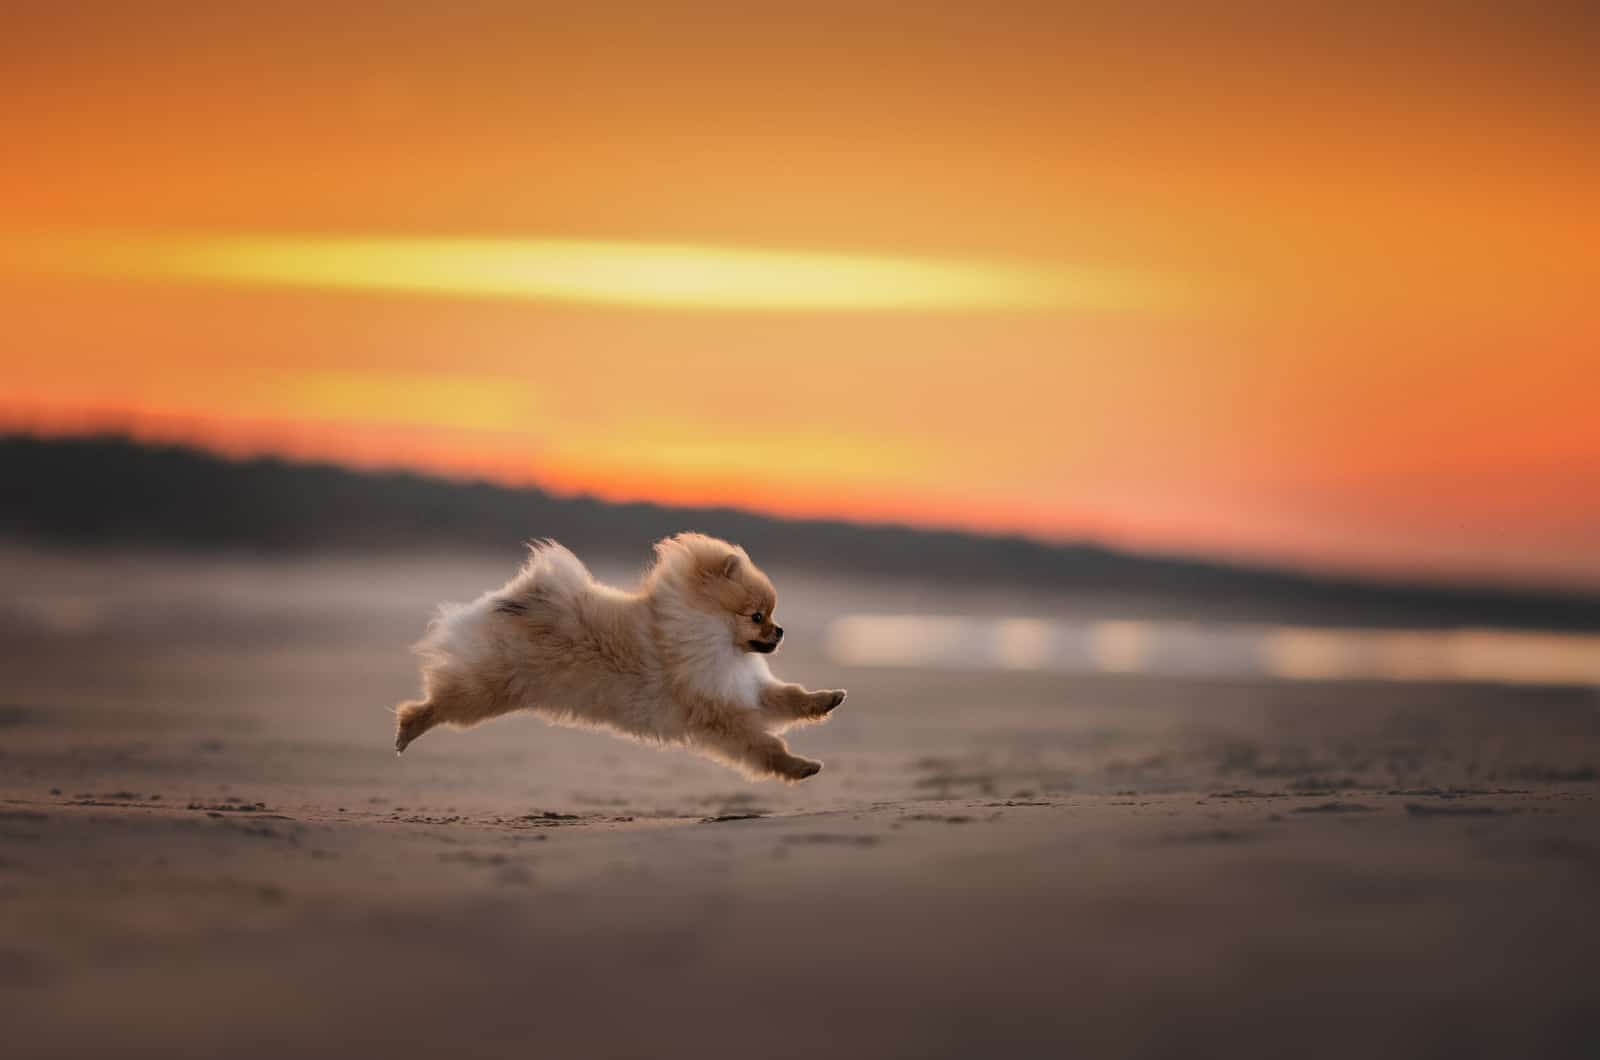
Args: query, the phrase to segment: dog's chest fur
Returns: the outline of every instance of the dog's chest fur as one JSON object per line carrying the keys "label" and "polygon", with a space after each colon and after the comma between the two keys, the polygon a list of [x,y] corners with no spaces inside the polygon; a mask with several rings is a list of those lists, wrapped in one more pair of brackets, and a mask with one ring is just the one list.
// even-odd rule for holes
{"label": "dog's chest fur", "polygon": [[725,622],[716,616],[706,614],[675,600],[658,601],[657,636],[662,648],[663,660],[679,687],[714,701],[750,707],[757,704],[762,687],[773,679],[765,657],[743,652],[732,643]]}

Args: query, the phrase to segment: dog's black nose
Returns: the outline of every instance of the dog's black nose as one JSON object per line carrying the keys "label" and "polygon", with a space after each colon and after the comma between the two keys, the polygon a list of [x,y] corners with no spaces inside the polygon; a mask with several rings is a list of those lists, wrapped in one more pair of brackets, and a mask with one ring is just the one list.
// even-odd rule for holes
{"label": "dog's black nose", "polygon": [[780,627],[774,626],[774,635],[775,641],[781,641],[785,631]]}

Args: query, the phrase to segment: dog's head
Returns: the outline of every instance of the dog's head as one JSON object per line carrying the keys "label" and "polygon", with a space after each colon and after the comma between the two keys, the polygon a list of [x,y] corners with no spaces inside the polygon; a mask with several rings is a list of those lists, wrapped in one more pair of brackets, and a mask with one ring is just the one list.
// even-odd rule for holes
{"label": "dog's head", "polygon": [[765,653],[775,652],[783,636],[783,629],[772,620],[778,598],[771,582],[740,547],[702,534],[681,533],[656,544],[657,565],[656,574],[669,577],[687,602],[698,610],[724,618],[735,646],[741,651]]}

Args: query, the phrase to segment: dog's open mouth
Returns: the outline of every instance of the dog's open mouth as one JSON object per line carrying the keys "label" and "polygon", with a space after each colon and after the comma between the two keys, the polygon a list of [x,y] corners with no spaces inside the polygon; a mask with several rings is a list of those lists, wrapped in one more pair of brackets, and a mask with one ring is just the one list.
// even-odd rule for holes
{"label": "dog's open mouth", "polygon": [[750,650],[761,653],[772,653],[778,648],[778,641],[765,641],[753,639],[747,642]]}

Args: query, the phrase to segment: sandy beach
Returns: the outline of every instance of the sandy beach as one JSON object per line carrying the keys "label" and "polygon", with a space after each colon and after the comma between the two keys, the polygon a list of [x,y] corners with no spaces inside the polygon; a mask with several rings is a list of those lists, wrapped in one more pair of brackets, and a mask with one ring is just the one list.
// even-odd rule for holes
{"label": "sandy beach", "polygon": [[[0,30],[0,886],[0,1060],[1596,1060],[1600,1040],[1600,0],[1517,3],[271,3],[5,3]],[[654,740],[677,740],[798,783],[764,780]],[[552,727],[531,710],[641,735]]]}
{"label": "sandy beach", "polygon": [[[1594,690],[1246,681],[840,667],[821,651],[829,615],[887,601],[974,614],[996,605],[951,587],[844,585],[777,572],[790,639],[774,665],[786,677],[852,691],[838,718],[793,740],[828,767],[806,785],[754,784],[701,759],[515,717],[471,732],[433,734],[397,760],[386,710],[415,687],[407,649],[435,600],[468,595],[499,579],[494,564],[76,557],[6,552],[0,759],[0,997],[8,1056],[551,1055],[1146,1056],[1584,1056],[1598,1039],[1600,701]],[[1071,601],[1007,600],[1044,619],[1071,609]]]}

